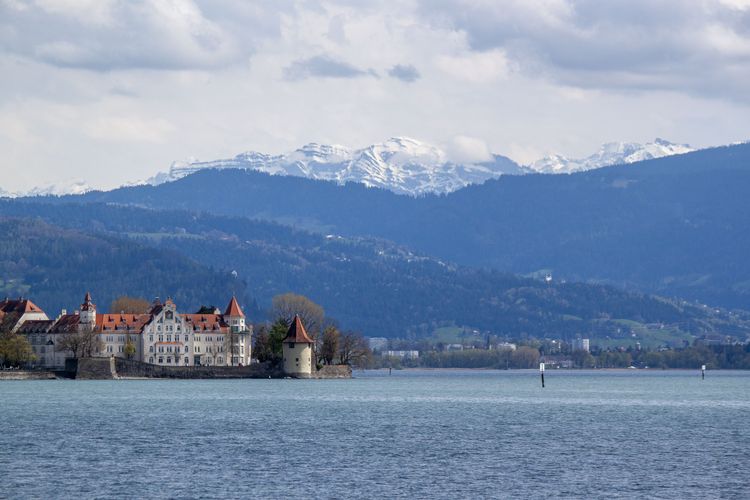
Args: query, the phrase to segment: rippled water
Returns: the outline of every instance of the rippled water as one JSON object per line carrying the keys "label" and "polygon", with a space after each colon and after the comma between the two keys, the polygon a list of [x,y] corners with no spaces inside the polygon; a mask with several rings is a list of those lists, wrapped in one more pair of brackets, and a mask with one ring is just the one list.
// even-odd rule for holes
{"label": "rippled water", "polygon": [[280,380],[178,381],[25,381],[0,383],[3,429],[0,433],[0,497],[237,497],[282,498],[416,497],[421,498],[550,497],[750,498],[750,372],[709,372],[703,382],[697,372],[547,372],[547,387],[542,390],[537,373],[528,371],[395,371],[389,376],[384,372],[357,373],[354,380],[306,381]]}

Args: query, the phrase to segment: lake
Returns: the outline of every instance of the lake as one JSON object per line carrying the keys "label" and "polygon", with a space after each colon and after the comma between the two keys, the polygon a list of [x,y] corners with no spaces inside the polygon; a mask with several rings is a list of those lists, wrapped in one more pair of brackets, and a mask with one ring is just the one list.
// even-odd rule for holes
{"label": "lake", "polygon": [[109,497],[418,498],[559,497],[750,498],[750,372],[708,372],[704,381],[698,371],[547,371],[544,390],[535,371],[426,371],[356,372],[353,380],[257,380],[9,381],[0,383],[1,416],[4,427],[0,435],[0,498]]}

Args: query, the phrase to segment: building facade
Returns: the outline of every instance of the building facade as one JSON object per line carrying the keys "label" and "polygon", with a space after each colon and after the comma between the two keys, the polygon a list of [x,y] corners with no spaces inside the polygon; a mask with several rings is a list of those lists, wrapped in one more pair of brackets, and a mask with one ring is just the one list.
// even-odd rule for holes
{"label": "building facade", "polygon": [[36,365],[51,368],[64,367],[65,359],[74,355],[73,351],[61,351],[58,347],[66,335],[80,335],[89,331],[97,347],[91,353],[95,356],[128,358],[152,364],[171,366],[244,366],[251,362],[252,329],[247,325],[245,316],[234,296],[223,314],[217,309],[203,308],[195,314],[180,313],[172,300],[168,299],[163,303],[156,299],[148,312],[143,314],[124,314],[99,313],[88,292],[79,309],[70,315],[65,311],[51,321],[47,316],[19,321],[15,328],[17,332],[27,337],[37,357]]}

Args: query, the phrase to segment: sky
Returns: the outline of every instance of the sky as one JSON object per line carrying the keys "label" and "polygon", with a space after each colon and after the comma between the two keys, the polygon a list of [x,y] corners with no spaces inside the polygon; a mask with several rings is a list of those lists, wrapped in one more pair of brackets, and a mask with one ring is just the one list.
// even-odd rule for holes
{"label": "sky", "polygon": [[610,141],[647,142],[657,137],[701,147],[750,140],[750,0],[415,0],[367,1],[89,0],[0,0],[0,189],[12,192],[47,184],[81,181],[100,188],[110,188],[167,170],[173,160],[226,158],[250,150],[281,154],[313,141],[361,148],[394,136],[407,136],[440,146],[455,160],[480,160],[493,151],[525,164],[553,152],[582,158]]}

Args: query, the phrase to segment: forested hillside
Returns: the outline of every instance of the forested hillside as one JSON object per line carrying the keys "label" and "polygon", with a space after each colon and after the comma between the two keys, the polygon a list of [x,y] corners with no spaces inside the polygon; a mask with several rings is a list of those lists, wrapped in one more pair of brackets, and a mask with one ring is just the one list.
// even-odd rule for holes
{"label": "forested hillside", "polygon": [[692,299],[713,305],[745,308],[750,301],[750,207],[746,200],[750,187],[750,144],[742,144],[569,175],[507,176],[443,196],[427,196],[416,199],[358,185],[338,186],[327,182],[241,171],[204,171],[159,187],[135,187],[54,200],[58,202],[112,202],[159,208],[179,208],[270,219],[326,233],[387,238],[420,252],[464,265],[485,266],[517,274],[551,271],[555,278],[613,284],[618,287]]}
{"label": "forested hillside", "polygon": [[[41,218],[50,223],[70,228],[81,228],[112,238],[126,238],[170,255],[180,254],[226,275],[235,269],[248,286],[248,294],[256,298],[262,307],[267,307],[274,295],[290,291],[306,295],[324,306],[328,314],[340,320],[344,327],[358,329],[371,336],[420,337],[443,325],[466,325],[499,335],[569,338],[579,335],[594,337],[630,338],[631,332],[648,328],[664,328],[677,336],[720,331],[745,338],[747,330],[746,318],[635,293],[627,293],[611,287],[576,283],[547,283],[495,271],[474,269],[453,265],[418,254],[383,240],[323,236],[263,221],[176,211],[159,211],[132,207],[70,204],[58,205],[5,201],[0,203],[0,214]],[[202,285],[190,276],[171,273],[173,281],[155,285],[159,291],[174,286],[181,288]],[[122,283],[122,293],[134,294],[127,282]]]}
{"label": "forested hillside", "polygon": [[55,227],[40,220],[2,217],[0,221],[0,295],[14,297],[22,295],[31,299],[53,318],[63,309],[73,310],[78,306],[87,290],[91,292],[102,311],[106,311],[112,300],[122,294],[151,299],[155,296],[172,297],[181,309],[193,311],[203,304],[225,304],[235,289],[239,298],[251,314],[255,312],[251,301],[244,292],[245,284],[235,279],[227,272],[217,272],[199,264],[175,251],[150,248],[132,241],[127,241],[100,234],[94,235]]}

